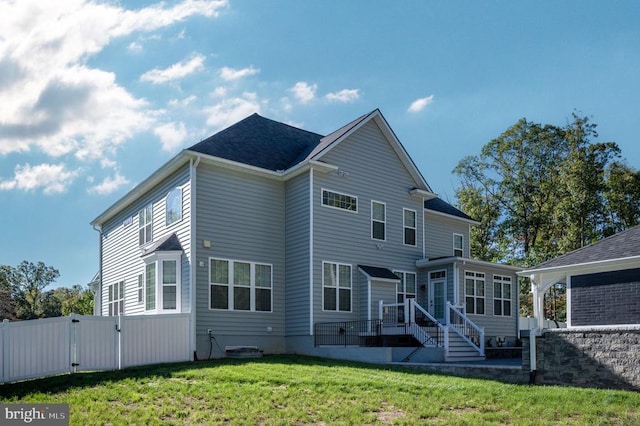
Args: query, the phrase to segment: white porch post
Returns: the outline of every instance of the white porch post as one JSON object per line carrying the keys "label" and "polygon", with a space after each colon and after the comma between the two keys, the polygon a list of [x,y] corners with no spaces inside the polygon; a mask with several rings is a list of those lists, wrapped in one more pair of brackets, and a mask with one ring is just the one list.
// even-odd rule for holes
{"label": "white porch post", "polygon": [[404,322],[405,324],[410,323],[410,310],[409,312],[410,306],[410,300],[409,298],[405,298],[404,303]]}
{"label": "white porch post", "polygon": [[379,317],[377,317],[381,320],[383,320],[383,306],[384,302],[383,300],[379,300]]}

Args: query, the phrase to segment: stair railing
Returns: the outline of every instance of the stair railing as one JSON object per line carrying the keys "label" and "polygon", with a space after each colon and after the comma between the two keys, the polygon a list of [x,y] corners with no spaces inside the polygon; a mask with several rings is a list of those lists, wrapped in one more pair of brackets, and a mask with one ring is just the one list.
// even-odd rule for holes
{"label": "stair railing", "polygon": [[483,356],[485,355],[484,328],[480,327],[471,321],[466,314],[461,311],[455,306],[448,301],[445,313],[446,317],[446,323],[451,331],[452,330],[457,334]]}

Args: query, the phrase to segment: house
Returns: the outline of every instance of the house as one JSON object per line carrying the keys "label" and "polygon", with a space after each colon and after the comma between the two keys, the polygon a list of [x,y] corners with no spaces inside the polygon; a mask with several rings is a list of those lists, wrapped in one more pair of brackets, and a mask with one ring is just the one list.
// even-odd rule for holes
{"label": "house", "polygon": [[436,196],[384,118],[377,108],[325,136],[280,123],[254,114],[179,153],[91,222],[100,234],[100,268],[96,302],[101,315],[114,315],[191,313],[191,347],[198,358],[220,356],[224,346],[255,346],[269,353],[328,354],[339,358],[348,352],[361,359],[371,359],[363,345],[392,347],[410,344],[418,347],[400,358],[420,359],[420,352],[431,353],[423,359],[452,360],[484,358],[484,346],[515,345],[518,332],[518,297],[516,268],[473,260],[469,255],[469,230],[479,223]]}
{"label": "house", "polygon": [[543,329],[544,311],[544,295],[554,284],[565,284],[567,291],[567,328],[574,328],[600,326],[617,327],[632,325],[640,325],[640,226],[635,226],[602,240],[518,273],[521,276],[530,278],[538,329]]}

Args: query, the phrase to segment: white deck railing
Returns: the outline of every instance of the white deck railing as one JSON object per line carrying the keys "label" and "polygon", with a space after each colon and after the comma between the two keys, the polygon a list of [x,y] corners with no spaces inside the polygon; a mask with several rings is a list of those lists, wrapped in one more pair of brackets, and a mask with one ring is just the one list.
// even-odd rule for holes
{"label": "white deck railing", "polygon": [[448,301],[445,312],[445,319],[447,326],[468,343],[483,356],[485,355],[484,351],[485,347],[484,338],[484,328],[478,326],[469,319],[466,314]]}

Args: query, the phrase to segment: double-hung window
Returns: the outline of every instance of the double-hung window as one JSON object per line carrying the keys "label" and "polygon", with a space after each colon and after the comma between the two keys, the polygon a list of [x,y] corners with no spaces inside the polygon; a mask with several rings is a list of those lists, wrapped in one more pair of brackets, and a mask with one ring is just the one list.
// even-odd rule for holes
{"label": "double-hung window", "polygon": [[152,215],[152,203],[147,206],[139,211],[138,217],[139,229],[139,245],[141,246],[146,244],[152,241],[153,232]]}
{"label": "double-hung window", "polygon": [[260,263],[210,258],[210,309],[268,312],[272,312],[272,284],[273,280],[272,265]]}
{"label": "double-hung window", "polygon": [[156,309],[156,263],[152,262],[145,265],[145,310],[151,311]]}
{"label": "double-hung window", "polygon": [[394,274],[398,276],[400,280],[397,285],[397,303],[403,303],[407,299],[412,298],[416,298],[416,274],[409,272],[393,271]]}
{"label": "double-hung window", "polygon": [[465,271],[465,297],[466,313],[471,314],[484,315],[485,311],[485,274],[477,272]]}
{"label": "double-hung window", "polygon": [[415,210],[403,209],[403,221],[404,237],[403,235],[405,245],[416,246],[417,244],[417,240],[416,236],[417,232],[417,214]]}
{"label": "double-hung window", "polygon": [[511,277],[507,276],[493,275],[494,295],[494,315],[501,316],[511,316],[511,299],[512,295],[511,290]]}
{"label": "double-hung window", "polygon": [[463,245],[463,235],[461,234],[453,234],[453,248],[454,256],[458,257],[462,257],[464,256]]}
{"label": "double-hung window", "polygon": [[371,233],[372,239],[384,241],[386,238],[386,206],[383,202],[371,201],[371,218],[372,222],[371,226],[372,228]]}
{"label": "double-hung window", "polygon": [[145,262],[144,287],[138,287],[138,298],[144,298],[144,303],[145,311],[154,311],[158,313],[173,313],[180,312],[181,308],[181,296],[180,292],[181,282],[181,252],[177,251],[173,252],[161,252],[155,253],[145,258]]}
{"label": "double-hung window", "polygon": [[162,260],[162,310],[166,311],[169,310],[176,310],[178,297],[177,291],[178,287],[178,277],[177,273],[178,269],[176,260]]}
{"label": "double-hung window", "polygon": [[119,281],[118,283],[112,284],[108,286],[108,316],[116,316],[120,315],[124,313],[124,281]]}
{"label": "double-hung window", "polygon": [[326,311],[334,311],[351,312],[351,307],[352,270],[351,265],[328,262],[323,262],[323,309]]}

